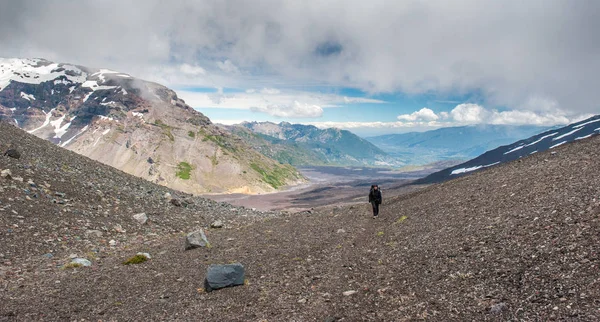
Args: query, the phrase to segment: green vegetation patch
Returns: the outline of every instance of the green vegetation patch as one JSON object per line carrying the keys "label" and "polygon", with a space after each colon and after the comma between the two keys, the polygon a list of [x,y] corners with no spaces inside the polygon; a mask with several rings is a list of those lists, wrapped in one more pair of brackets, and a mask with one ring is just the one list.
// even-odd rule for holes
{"label": "green vegetation patch", "polygon": [[123,265],[139,264],[147,261],[148,259],[147,257],[141,254],[139,254],[130,258],[123,262]]}
{"label": "green vegetation patch", "polygon": [[83,265],[79,263],[75,263],[71,262],[71,263],[66,264],[61,268],[66,269],[70,269],[83,267]]}
{"label": "green vegetation patch", "polygon": [[286,179],[292,177],[297,177],[294,172],[293,168],[289,166],[280,166],[276,165],[269,169],[262,166],[256,163],[251,163],[251,168],[262,176],[262,180],[276,189],[284,185],[285,185]]}
{"label": "green vegetation patch", "polygon": [[188,131],[188,136],[192,138],[195,138],[195,132],[191,131]]}
{"label": "green vegetation patch", "polygon": [[237,150],[224,136],[220,135],[216,135],[208,134],[204,129],[200,129],[197,133],[203,136],[204,136],[202,140],[203,142],[210,141],[214,143],[218,146],[222,148],[231,152],[236,152]]}
{"label": "green vegetation patch", "polygon": [[191,171],[193,168],[189,163],[185,162],[180,162],[177,167],[177,169],[176,176],[181,179],[185,180],[189,180],[191,176]]}
{"label": "green vegetation patch", "polygon": [[403,222],[407,219],[408,219],[408,217],[404,215],[405,216],[403,216],[398,219],[397,219],[395,223],[398,224],[402,223]]}
{"label": "green vegetation patch", "polygon": [[154,124],[158,126],[162,129],[164,134],[172,141],[174,141],[175,140],[173,135],[172,132],[172,127],[164,123],[159,119],[155,120]]}

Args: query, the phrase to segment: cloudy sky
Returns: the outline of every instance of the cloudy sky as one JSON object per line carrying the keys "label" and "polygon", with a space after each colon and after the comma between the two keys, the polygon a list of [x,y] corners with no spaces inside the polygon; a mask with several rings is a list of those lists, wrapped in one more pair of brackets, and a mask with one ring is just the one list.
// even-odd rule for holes
{"label": "cloudy sky", "polygon": [[599,112],[600,95],[596,79],[600,72],[600,0],[561,1],[546,0],[512,1],[473,0],[383,1],[330,0],[326,1],[227,1],[178,1],[32,0],[20,1],[0,0],[0,57],[40,57],[56,61],[117,70],[160,83],[176,90],[182,98],[216,122],[231,123],[242,121],[281,121],[347,128],[364,135],[378,133],[418,131],[444,126],[485,123],[554,125],[568,123]]}

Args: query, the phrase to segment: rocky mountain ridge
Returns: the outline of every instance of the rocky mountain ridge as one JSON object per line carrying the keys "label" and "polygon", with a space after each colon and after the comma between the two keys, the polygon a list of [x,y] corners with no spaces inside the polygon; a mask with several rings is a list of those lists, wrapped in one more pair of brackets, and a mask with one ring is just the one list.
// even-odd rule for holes
{"label": "rocky mountain ridge", "polygon": [[474,171],[519,159],[523,157],[558,147],[564,144],[598,135],[600,132],[600,114],[587,119],[559,128],[555,128],[533,136],[513,143],[496,148],[468,161],[445,169],[431,174],[424,178],[417,180],[416,183],[427,183],[440,182],[454,178],[465,174]]}
{"label": "rocky mountain ridge", "polygon": [[0,117],[37,136],[51,141],[61,146],[150,181],[191,193],[237,192],[250,193],[271,192],[283,186],[303,182],[303,177],[292,167],[283,165],[258,153],[245,144],[242,139],[213,125],[207,117],[191,108],[171,90],[163,86],[137,79],[126,74],[104,69],[94,69],[68,64],[55,63],[41,59],[0,59]]}
{"label": "rocky mountain ridge", "polygon": [[282,122],[278,124],[270,122],[245,122],[239,125],[226,127],[231,131],[244,138],[256,149],[265,155],[278,161],[296,166],[316,166],[325,165],[348,166],[393,167],[399,167],[405,164],[397,160],[369,142],[348,131],[334,128],[320,129],[314,126]]}

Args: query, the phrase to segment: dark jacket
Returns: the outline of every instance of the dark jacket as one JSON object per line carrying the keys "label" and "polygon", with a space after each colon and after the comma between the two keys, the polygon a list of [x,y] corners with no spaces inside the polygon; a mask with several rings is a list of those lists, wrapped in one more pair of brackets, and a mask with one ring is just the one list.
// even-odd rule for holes
{"label": "dark jacket", "polygon": [[369,202],[376,202],[377,204],[381,204],[382,202],[382,197],[380,189],[374,190],[376,189],[371,189],[371,190],[369,194]]}

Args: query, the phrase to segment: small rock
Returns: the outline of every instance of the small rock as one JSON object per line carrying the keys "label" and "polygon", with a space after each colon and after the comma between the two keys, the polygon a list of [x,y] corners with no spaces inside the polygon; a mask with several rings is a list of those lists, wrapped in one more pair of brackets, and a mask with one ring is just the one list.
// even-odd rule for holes
{"label": "small rock", "polygon": [[13,177],[12,179],[16,181],[22,182],[25,180],[21,177]]}
{"label": "small rock", "polygon": [[495,314],[499,314],[507,308],[507,307],[506,303],[502,302],[497,304],[496,304],[491,307],[490,309],[490,313]]}
{"label": "small rock", "polygon": [[69,255],[70,260],[71,259],[74,259],[78,257],[77,254],[72,253],[72,254]]}
{"label": "small rock", "polygon": [[82,258],[76,258],[71,261],[71,264],[79,264],[85,267],[88,267],[92,265],[92,264],[89,260]]}
{"label": "small rock", "polygon": [[55,192],[55,193],[54,195],[58,197],[65,198],[66,196],[66,194],[61,192]]}
{"label": "small rock", "polygon": [[209,247],[210,245],[203,230],[201,228],[200,230],[193,232],[189,233],[186,237],[185,244],[185,250],[194,249],[194,248],[203,247]]}
{"label": "small rock", "polygon": [[88,237],[93,236],[98,238],[102,237],[103,233],[101,231],[97,230],[88,230],[84,233],[86,237]]}
{"label": "small rock", "polygon": [[210,226],[212,228],[222,228],[223,226],[223,222],[221,220],[217,220],[213,222]]}
{"label": "small rock", "polygon": [[351,290],[343,292],[343,295],[346,296],[350,296],[355,294],[359,292],[356,291],[354,290]]}
{"label": "small rock", "polygon": [[342,234],[347,232],[343,229],[338,229],[337,232],[338,234]]}
{"label": "small rock", "polygon": [[45,254],[41,256],[48,259],[51,259],[53,256],[53,254],[49,253]]}
{"label": "small rock", "polygon": [[172,198],[172,195],[168,192],[164,194],[164,199],[169,200],[173,199]]}
{"label": "small rock", "polygon": [[141,252],[139,252],[135,255],[140,255],[146,257],[147,259],[151,259],[151,257],[149,253]]}
{"label": "small rock", "polygon": [[4,178],[11,179],[12,175],[12,173],[10,169],[5,169],[0,172],[0,177]]}
{"label": "small rock", "polygon": [[4,154],[4,156],[7,156],[12,158],[19,159],[21,156],[20,152],[15,149],[8,149]]}
{"label": "small rock", "polygon": [[144,224],[147,222],[148,218],[146,214],[144,213],[140,213],[133,215],[133,217],[138,223],[143,225]]}
{"label": "small rock", "polygon": [[114,226],[114,230],[119,233],[124,233],[127,231],[125,230],[124,230],[120,224],[117,224]]}
{"label": "small rock", "polygon": [[307,302],[307,299],[303,298],[299,300],[298,299],[298,303],[303,304]]}
{"label": "small rock", "polygon": [[110,246],[116,246],[117,242],[114,240],[110,240],[109,243]]}
{"label": "small rock", "polygon": [[218,265],[210,265],[207,270],[207,274],[204,283],[204,289],[208,292],[219,289],[232,286],[243,285],[245,280],[245,273],[244,266],[238,262],[234,264]]}
{"label": "small rock", "polygon": [[170,203],[173,205],[177,207],[181,207],[182,205],[181,201],[178,199],[172,199],[171,198]]}
{"label": "small rock", "polygon": [[337,321],[337,318],[335,317],[326,317],[324,320],[324,322],[333,322]]}

